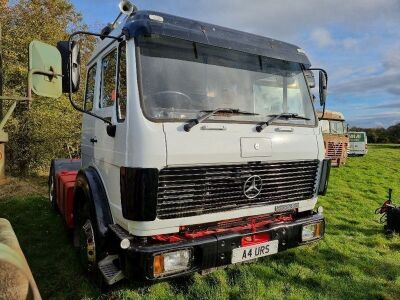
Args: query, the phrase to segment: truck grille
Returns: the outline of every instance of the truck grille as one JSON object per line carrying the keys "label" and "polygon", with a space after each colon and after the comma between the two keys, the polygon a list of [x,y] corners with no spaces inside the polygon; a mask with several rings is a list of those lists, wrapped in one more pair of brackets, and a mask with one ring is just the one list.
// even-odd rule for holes
{"label": "truck grille", "polygon": [[[318,160],[307,161],[264,163],[253,163],[238,165],[231,165],[166,168],[160,171],[159,180],[157,215],[159,219],[167,219],[187,217],[251,207],[305,200],[312,198],[315,193],[319,162]],[[252,184],[254,178],[257,188],[261,187],[258,196],[256,190],[246,196],[244,190]],[[247,196],[256,196],[251,199]]]}
{"label": "truck grille", "polygon": [[334,159],[341,158],[343,154],[343,143],[328,142],[327,153],[327,158]]}

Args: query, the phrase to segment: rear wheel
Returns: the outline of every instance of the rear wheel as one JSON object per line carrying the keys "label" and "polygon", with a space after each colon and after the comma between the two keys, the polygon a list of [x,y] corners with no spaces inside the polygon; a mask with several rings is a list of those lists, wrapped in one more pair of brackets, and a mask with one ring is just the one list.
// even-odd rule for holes
{"label": "rear wheel", "polygon": [[55,182],[55,177],[53,173],[53,171],[51,168],[49,176],[48,185],[49,189],[48,190],[48,194],[50,205],[51,206],[53,210],[58,211],[57,201],[56,197]]}

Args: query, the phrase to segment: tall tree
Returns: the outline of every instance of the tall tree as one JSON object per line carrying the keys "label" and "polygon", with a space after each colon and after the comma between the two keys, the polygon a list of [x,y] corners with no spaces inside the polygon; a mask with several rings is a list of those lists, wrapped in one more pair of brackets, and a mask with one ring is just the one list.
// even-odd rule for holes
{"label": "tall tree", "polygon": [[[3,96],[3,64],[2,47],[2,24],[0,21],[0,96]],[[0,120],[3,119],[3,103],[4,102],[0,101]],[[0,8],[1,10],[1,6]]]}
{"label": "tall tree", "polygon": [[[3,94],[3,86],[4,88],[3,79],[4,78],[3,71],[3,65],[2,46],[2,23],[3,25],[2,17],[4,13],[0,13],[0,96],[4,95]],[[6,11],[7,7],[7,1],[5,0],[0,0],[0,12],[2,12]],[[3,115],[3,104],[0,100],[0,120],[2,119]]]}
{"label": "tall tree", "polygon": [[[39,40],[54,45],[61,40],[66,40],[72,31],[86,28],[82,21],[82,17],[68,0],[21,0],[10,6],[8,1],[0,0],[5,9],[1,9],[0,18],[3,25],[3,40],[4,78],[5,94],[12,95],[26,95],[28,64],[28,46],[32,40]],[[79,147],[81,116],[72,109],[67,98],[63,96],[59,99],[50,99],[35,97],[30,109],[19,108],[8,126],[8,131],[10,135],[10,141],[7,147],[7,158],[9,171],[25,174],[34,171],[45,170],[51,159],[57,157],[64,157],[68,155],[67,146]]]}

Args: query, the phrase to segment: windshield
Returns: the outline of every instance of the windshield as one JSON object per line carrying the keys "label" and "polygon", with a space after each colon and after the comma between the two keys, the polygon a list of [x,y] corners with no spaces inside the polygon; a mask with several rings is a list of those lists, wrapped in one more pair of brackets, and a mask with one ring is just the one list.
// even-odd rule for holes
{"label": "windshield", "polygon": [[157,36],[139,38],[142,103],[144,112],[151,120],[182,121],[199,117],[206,111],[224,108],[249,112],[254,114],[219,113],[209,118],[213,120],[228,121],[261,122],[266,120],[268,116],[284,113],[291,113],[311,119],[305,120],[283,118],[275,121],[279,123],[289,123],[297,125],[315,125],[315,117],[311,99],[300,64],[268,58],[236,51],[219,48],[177,39]]}
{"label": "windshield", "polygon": [[322,120],[320,120],[323,133],[338,134],[346,134],[347,132],[347,127],[344,121]]}
{"label": "windshield", "polygon": [[364,142],[364,133],[355,133],[353,132],[349,134],[349,138],[350,142]]}

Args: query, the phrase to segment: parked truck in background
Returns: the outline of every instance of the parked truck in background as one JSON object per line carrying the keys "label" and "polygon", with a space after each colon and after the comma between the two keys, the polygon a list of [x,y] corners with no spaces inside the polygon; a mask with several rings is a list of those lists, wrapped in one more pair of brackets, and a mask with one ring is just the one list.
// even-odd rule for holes
{"label": "parked truck in background", "polygon": [[318,112],[318,116],[320,120],[320,125],[322,130],[323,136],[326,155],[326,158],[330,159],[332,166],[340,167],[340,166],[345,164],[347,159],[348,154],[349,138],[347,130],[347,125],[343,114],[339,112],[325,111],[326,113]]}
{"label": "parked truck in background", "polygon": [[349,138],[349,145],[348,154],[350,155],[359,156],[363,156],[367,154],[368,152],[368,143],[367,136],[366,132],[348,132]]}
{"label": "parked truck in background", "polygon": [[[63,69],[62,90],[68,92],[72,105],[84,114],[82,127],[81,160],[53,160],[49,176],[49,197],[53,207],[59,211],[74,234],[74,243],[79,250],[83,265],[92,276],[99,276],[110,285],[124,278],[156,281],[248,261],[320,240],[323,236],[325,224],[321,209],[316,210],[318,195],[326,193],[331,161],[325,158],[324,144],[314,107],[310,87],[314,85],[311,64],[303,50],[296,46],[264,37],[153,11],[138,11],[128,1],[121,1],[121,13],[128,15],[118,26],[116,22],[99,33],[75,32],[68,42],[60,42],[57,49],[38,42],[32,43],[43,69],[59,69],[57,58],[51,64],[45,60],[59,55]],[[88,64],[83,108],[77,105],[72,97],[79,87],[79,43],[77,36],[92,35],[101,37]],[[57,94],[60,89],[60,76],[43,76],[34,86],[36,94],[49,95],[45,90],[50,89]],[[327,74],[318,68],[320,102],[324,107],[327,93]]]}

